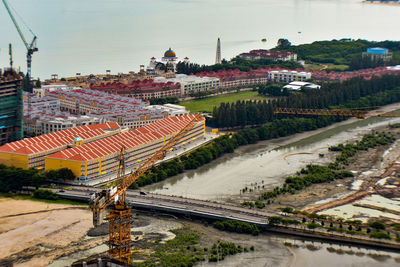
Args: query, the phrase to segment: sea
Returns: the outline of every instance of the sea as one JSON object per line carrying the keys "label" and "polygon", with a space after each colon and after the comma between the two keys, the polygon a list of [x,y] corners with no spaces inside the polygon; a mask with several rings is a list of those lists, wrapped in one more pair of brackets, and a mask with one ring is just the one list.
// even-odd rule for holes
{"label": "sea", "polygon": [[[286,38],[293,44],[309,43],[318,40],[340,39],[345,38],[375,40],[400,40],[400,5],[366,4],[359,0],[163,0],[8,0],[28,44],[34,38],[29,29],[36,34],[39,51],[33,55],[32,77],[38,77],[42,80],[49,79],[52,74],[58,74],[60,78],[68,76],[105,73],[109,69],[113,75],[121,72],[138,71],[140,65],[147,65],[151,57],[161,58],[167,49],[172,48],[180,59],[188,57],[191,62],[202,64],[213,64],[215,60],[217,37],[221,38],[222,57],[228,59],[252,49],[267,49],[275,46],[279,38]],[[4,6],[0,3],[0,68],[9,66],[8,45],[12,42],[14,66],[26,71],[26,50]]]}

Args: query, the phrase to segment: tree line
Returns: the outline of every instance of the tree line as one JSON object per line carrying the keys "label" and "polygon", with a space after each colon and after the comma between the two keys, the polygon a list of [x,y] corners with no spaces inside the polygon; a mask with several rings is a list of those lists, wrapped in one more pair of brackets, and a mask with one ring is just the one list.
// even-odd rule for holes
{"label": "tree line", "polygon": [[[273,49],[276,50],[284,50],[297,53],[299,59],[305,60],[309,62],[324,63],[330,63],[338,65],[350,65],[351,61],[361,58],[362,52],[364,52],[371,47],[381,47],[386,48],[392,51],[400,51],[400,41],[385,41],[377,42],[358,39],[359,40],[343,39],[340,40],[322,41],[317,41],[310,44],[303,44],[296,46],[279,46]],[[399,64],[400,60],[399,58],[394,57],[392,64]],[[361,68],[365,66],[360,65],[357,67]]]}
{"label": "tree line", "polygon": [[283,97],[269,101],[238,101],[235,103],[223,103],[213,109],[212,117],[209,121],[212,125],[220,128],[243,127],[247,125],[257,125],[272,121],[278,118],[285,118],[289,115],[274,115],[274,110],[278,107],[325,109],[342,105],[350,106],[354,108],[358,107],[375,106],[376,102],[382,105],[400,101],[400,96],[397,89],[400,85],[400,75],[386,75],[381,77],[375,77],[370,80],[365,80],[358,77],[342,82],[326,83],[318,90],[305,90],[301,93],[291,94],[287,97]]}
{"label": "tree line", "polygon": [[44,172],[34,169],[25,169],[13,167],[9,167],[0,163],[0,191],[5,193],[10,192],[21,190],[23,186],[32,186],[37,188],[41,186],[50,184],[51,181],[64,180],[72,180],[76,178],[70,169],[64,168],[57,170],[52,170]]}
{"label": "tree line", "polygon": [[224,70],[229,70],[238,69],[242,71],[247,72],[253,69],[263,68],[270,67],[278,67],[286,69],[296,69],[298,68],[303,69],[303,66],[297,62],[291,61],[277,61],[270,59],[265,59],[249,60],[243,59],[239,57],[235,57],[229,61],[223,60],[221,64],[207,65],[200,65],[196,63],[178,62],[176,67],[177,73],[182,74],[195,74],[200,72],[204,72]]}

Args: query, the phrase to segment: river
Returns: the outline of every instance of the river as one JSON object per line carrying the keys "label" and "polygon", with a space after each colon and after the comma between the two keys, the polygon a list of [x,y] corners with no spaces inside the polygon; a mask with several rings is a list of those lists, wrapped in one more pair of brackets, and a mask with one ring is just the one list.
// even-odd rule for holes
{"label": "river", "polygon": [[159,183],[145,187],[144,190],[156,193],[202,199],[209,200],[226,200],[240,194],[240,190],[246,187],[253,188],[256,183],[265,189],[270,189],[283,183],[285,177],[295,174],[299,170],[309,164],[324,164],[332,161],[329,157],[320,157],[319,153],[326,155],[328,151],[328,147],[360,138],[364,134],[378,127],[395,122],[400,122],[400,118],[387,119],[377,118],[369,118],[363,120],[353,119],[335,124],[325,128],[273,140],[264,141],[253,145],[249,145],[236,149],[234,153],[227,154],[216,160],[195,170],[188,171]]}
{"label": "river", "polygon": [[[119,72],[138,71],[140,64],[147,64],[152,56],[160,58],[169,47],[175,50],[179,58],[189,57],[191,61],[203,64],[214,64],[217,38],[221,37],[223,58],[229,59],[240,53],[253,49],[274,47],[279,38],[286,38],[294,44],[307,43],[317,40],[326,40],[346,38],[376,40],[399,40],[398,19],[400,15],[400,6],[365,4],[358,0],[217,0],[89,0],[8,0],[22,18],[37,35],[39,52],[33,55],[32,76],[48,80],[52,74],[59,74],[59,77],[72,76],[79,72],[83,75],[94,73],[104,73],[108,69],[114,74]],[[4,7],[0,4],[0,67],[8,66],[8,43],[13,43],[14,66],[21,66],[25,71],[26,61],[26,51]],[[29,43],[32,38],[24,24],[19,23]],[[268,39],[265,44],[260,41],[264,38]]]}

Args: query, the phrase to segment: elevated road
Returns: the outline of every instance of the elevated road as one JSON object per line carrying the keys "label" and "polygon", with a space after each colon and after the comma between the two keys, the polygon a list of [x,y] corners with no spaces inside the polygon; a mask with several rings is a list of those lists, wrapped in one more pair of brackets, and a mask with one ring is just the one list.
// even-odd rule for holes
{"label": "elevated road", "polygon": [[[324,228],[309,229],[303,225],[277,225],[273,226],[269,225],[269,217],[274,216],[289,217],[301,221],[302,216],[293,214],[284,216],[281,213],[261,210],[255,210],[231,205],[208,201],[171,196],[140,192],[135,190],[127,191],[127,203],[131,208],[185,216],[185,217],[202,218],[216,220],[234,220],[254,224],[269,231],[315,239],[340,243],[344,243],[369,247],[392,250],[396,251],[400,250],[400,246],[398,242],[390,240],[384,240],[372,239],[366,236],[359,236],[336,232],[330,232]],[[52,189],[61,197],[67,199],[89,202],[90,197],[93,193],[101,191],[101,189],[90,187],[74,187],[68,190],[62,190]],[[337,221],[334,226],[339,227]]]}
{"label": "elevated road", "polygon": [[[236,206],[207,201],[170,196],[148,193],[144,194],[137,191],[127,191],[127,202],[129,206],[135,209],[140,209],[151,210],[163,213],[170,213],[179,214],[190,217],[196,217],[207,218],[217,220],[229,220],[229,219],[251,223],[261,226],[268,226],[268,216],[276,216],[280,214],[266,211],[253,210]],[[101,190],[100,189],[85,187],[74,187],[69,190],[55,190],[60,197],[68,199],[89,202],[90,198],[90,195]]]}

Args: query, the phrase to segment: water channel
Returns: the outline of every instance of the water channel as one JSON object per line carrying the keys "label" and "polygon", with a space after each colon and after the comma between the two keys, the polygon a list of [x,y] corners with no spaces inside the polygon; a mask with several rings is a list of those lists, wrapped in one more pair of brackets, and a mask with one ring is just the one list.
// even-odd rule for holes
{"label": "water channel", "polygon": [[400,122],[399,118],[388,119],[378,118],[369,118],[364,120],[352,119],[338,123],[325,128],[299,134],[288,137],[265,141],[239,148],[233,153],[225,155],[213,162],[203,166],[196,170],[192,170],[168,179],[162,182],[145,187],[144,190],[156,193],[208,200],[223,200],[239,194],[241,189],[252,184],[264,185],[265,189],[270,189],[283,183],[284,178],[295,173],[300,169],[308,164],[323,164],[332,161],[328,156],[320,157],[319,154],[327,155],[329,146],[354,140],[376,128],[393,123]]}

